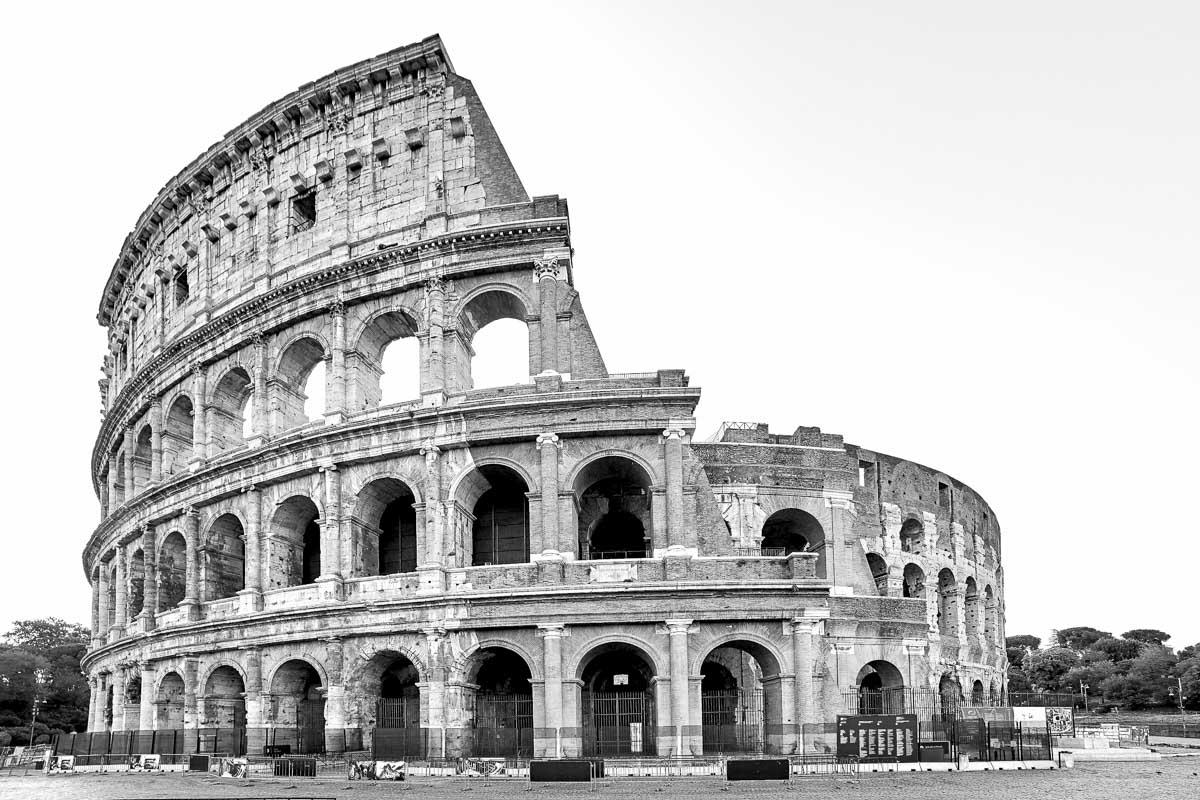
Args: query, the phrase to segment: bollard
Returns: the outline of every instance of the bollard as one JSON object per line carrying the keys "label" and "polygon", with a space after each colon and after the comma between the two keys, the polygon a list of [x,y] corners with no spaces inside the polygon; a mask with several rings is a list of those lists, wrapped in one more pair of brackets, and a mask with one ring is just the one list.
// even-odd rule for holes
{"label": "bollard", "polygon": [[959,754],[957,760],[957,769],[961,771],[966,771],[969,767],[970,759],[969,755],[963,754]]}

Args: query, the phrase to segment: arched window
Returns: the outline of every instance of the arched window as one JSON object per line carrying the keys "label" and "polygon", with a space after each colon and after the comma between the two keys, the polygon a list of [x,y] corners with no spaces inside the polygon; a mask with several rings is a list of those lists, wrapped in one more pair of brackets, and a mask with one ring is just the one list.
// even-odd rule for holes
{"label": "arched window", "polygon": [[480,475],[489,485],[475,503],[473,510],[474,520],[472,527],[472,565],[523,563],[529,561],[529,515],[527,493],[529,489],[524,480],[514,470],[498,465],[486,465],[479,468]]}
{"label": "arched window", "polygon": [[295,495],[282,502],[277,509],[272,522],[270,585],[274,588],[300,585],[313,583],[320,574],[321,564],[321,532],[318,520],[319,510],[310,498],[302,495]]}
{"label": "arched window", "polygon": [[164,477],[186,471],[188,462],[193,453],[193,404],[190,398],[185,395],[179,395],[171,404],[164,419],[164,427],[162,437],[162,473]]}
{"label": "arched window", "polygon": [[242,367],[235,367],[227,372],[217,384],[212,395],[209,436],[214,454],[243,446],[252,418],[252,393],[253,388],[250,376]]}
{"label": "arched window", "polygon": [[527,312],[522,302],[516,295],[503,291],[486,291],[471,299],[462,310],[459,321],[461,363],[469,366],[469,373],[457,376],[465,388],[480,388],[528,383],[530,373],[529,350],[529,336],[526,322]]}
{"label": "arched window", "polygon": [[349,410],[353,412],[420,398],[421,388],[421,357],[416,322],[402,311],[390,311],[374,318],[364,329],[354,350],[347,355]]}
{"label": "arched window", "polygon": [[187,548],[184,538],[178,531],[172,531],[164,539],[159,551],[157,567],[158,591],[158,611],[165,611],[175,607],[186,595]]}
{"label": "arched window", "polygon": [[132,621],[138,617],[143,610],[144,604],[145,578],[145,556],[143,550],[139,548],[133,552],[128,561],[129,584],[127,602],[127,611],[128,619]]}
{"label": "arched window", "polygon": [[918,520],[914,518],[906,519],[902,526],[899,535],[902,552],[916,553],[921,552],[923,544],[923,524]]}
{"label": "arched window", "polygon": [[939,596],[938,617],[938,625],[939,631],[943,637],[958,638],[958,617],[959,613],[957,584],[953,572],[947,568],[943,568],[938,574],[938,592]]}
{"label": "arched window", "polygon": [[135,493],[141,493],[150,483],[152,460],[152,431],[150,425],[145,425],[140,429],[136,439],[133,461]]}
{"label": "arched window", "polygon": [[885,660],[876,660],[868,663],[859,671],[856,681],[858,688],[859,714],[893,714],[904,713],[909,704],[900,670],[893,664]]}
{"label": "arched window", "polygon": [[985,638],[986,643],[993,646],[998,644],[997,632],[998,630],[998,609],[993,590],[991,585],[986,585],[984,592]]}
{"label": "arched window", "polygon": [[325,746],[325,701],[320,674],[307,662],[297,659],[286,662],[278,669],[271,680],[270,693],[272,700],[269,719],[275,728],[289,728],[295,731],[296,746],[293,752],[308,753],[324,752]]}
{"label": "arched window", "polygon": [[824,529],[816,518],[803,510],[791,508],[778,511],[771,515],[764,524],[762,532],[763,536],[762,547],[764,555],[786,555],[795,552],[809,552],[824,548]]}
{"label": "arched window", "polygon": [[580,676],[582,685],[580,695],[584,756],[629,757],[656,756],[657,740],[654,734],[657,718],[654,686],[655,674],[650,658],[638,648],[624,643],[612,643],[597,647],[584,658]]}
{"label": "arched window", "polygon": [[918,599],[926,599],[925,578],[925,574],[921,567],[914,563],[910,563],[905,565],[903,576],[903,595],[905,598]]}
{"label": "arched window", "polygon": [[326,404],[325,350],[315,338],[305,337],[294,342],[282,353],[276,373],[276,394],[279,416],[278,429],[285,430],[296,427],[323,416]]}
{"label": "arched window", "polygon": [[590,463],[576,476],[574,488],[578,504],[580,557],[585,559],[644,558],[653,548],[650,477],[643,468],[631,459],[616,455],[600,458]]}
{"label": "arched window", "polygon": [[232,667],[225,665],[214,670],[205,683],[201,709],[201,727],[231,729],[244,728],[246,723],[245,710],[245,686],[241,675]]}
{"label": "arched window", "polygon": [[126,498],[126,484],[125,451],[121,448],[113,454],[111,463],[115,465],[109,469],[111,470],[115,469],[115,474],[112,486],[112,493],[113,497],[112,508],[118,507],[131,498]]}
{"label": "arched window", "polygon": [[474,738],[472,755],[479,757],[521,757],[533,754],[533,701],[530,669],[524,659],[511,650],[497,647],[480,649],[473,655],[467,671],[467,684],[477,687],[468,699],[468,708],[472,716],[471,726]]}
{"label": "arched window", "polygon": [[779,718],[783,701],[778,660],[768,649],[757,643],[748,641],[725,642],[704,656],[701,666],[701,711],[702,741],[704,753],[753,753],[776,752],[778,732],[783,727]]}
{"label": "arched window", "polygon": [[205,577],[204,600],[215,600],[234,596],[245,587],[245,559],[244,530],[241,522],[234,514],[224,514],[214,521],[208,533],[204,551]]}
{"label": "arched window", "polygon": [[415,496],[406,484],[394,478],[381,478],[367,484],[359,493],[354,516],[355,533],[362,556],[362,571],[364,575],[383,575],[412,572],[417,569],[416,524]]}

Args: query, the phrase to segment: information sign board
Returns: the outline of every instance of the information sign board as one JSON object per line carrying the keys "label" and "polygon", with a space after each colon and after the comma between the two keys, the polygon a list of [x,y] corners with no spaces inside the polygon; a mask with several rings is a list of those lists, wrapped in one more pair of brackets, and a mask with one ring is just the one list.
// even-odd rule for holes
{"label": "information sign board", "polygon": [[863,761],[874,760],[884,760],[906,762],[916,762],[919,757],[917,719],[915,714],[896,715],[838,715],[837,720],[837,755],[855,757]]}

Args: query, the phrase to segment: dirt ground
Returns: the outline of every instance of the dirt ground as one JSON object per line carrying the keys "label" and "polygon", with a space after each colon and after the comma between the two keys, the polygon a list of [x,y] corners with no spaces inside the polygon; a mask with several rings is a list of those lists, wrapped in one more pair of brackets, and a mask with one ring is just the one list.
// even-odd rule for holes
{"label": "dirt ground", "polygon": [[1086,764],[1067,771],[865,774],[856,779],[845,777],[798,777],[790,783],[730,783],[715,778],[602,780],[592,784],[532,784],[520,779],[417,778],[401,783],[349,782],[345,780],[266,779],[249,782],[185,773],[149,774],[100,773],[29,777],[0,775],[0,800],[120,800],[238,798],[326,798],[371,800],[384,797],[459,798],[467,791],[482,799],[605,795],[624,798],[686,797],[690,800],[727,800],[730,796],[835,798],[842,800],[910,800],[914,798],[992,800],[1070,800],[1154,798],[1200,798],[1200,755],[1165,758],[1161,762]]}

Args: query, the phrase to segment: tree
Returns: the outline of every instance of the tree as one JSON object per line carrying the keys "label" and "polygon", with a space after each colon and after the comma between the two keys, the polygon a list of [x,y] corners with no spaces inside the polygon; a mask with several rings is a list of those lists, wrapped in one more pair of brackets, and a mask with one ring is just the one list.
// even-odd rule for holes
{"label": "tree", "polygon": [[0,731],[5,731],[16,745],[28,743],[30,720],[35,696],[39,705],[37,736],[54,732],[79,731],[86,729],[89,700],[89,687],[81,672],[80,661],[88,646],[89,632],[85,627],[55,618],[16,621],[0,645]]}
{"label": "tree", "polygon": [[1172,704],[1167,692],[1174,687],[1174,681],[1168,678],[1175,671],[1176,659],[1168,648],[1149,645],[1130,663],[1129,671],[1124,675],[1117,674],[1105,680],[1101,686],[1107,701],[1116,702],[1130,709],[1140,709]]}
{"label": "tree", "polygon": [[1172,637],[1163,631],[1154,629],[1133,629],[1122,634],[1122,638],[1128,640],[1145,644],[1151,644],[1161,646]]}
{"label": "tree", "polygon": [[1095,642],[1103,638],[1112,637],[1112,633],[1085,626],[1059,629],[1057,633],[1057,640],[1060,647],[1067,647],[1078,651],[1086,649]]}
{"label": "tree", "polygon": [[1042,691],[1071,691],[1070,686],[1065,683],[1064,678],[1070,670],[1079,665],[1080,657],[1073,649],[1066,647],[1055,647],[1030,653],[1025,659],[1023,669],[1034,689]]}
{"label": "tree", "polygon": [[1200,655],[1200,642],[1183,648],[1178,652],[1177,657],[1181,662]]}
{"label": "tree", "polygon": [[52,648],[67,645],[87,645],[89,641],[90,631],[81,625],[67,622],[59,618],[52,617],[42,619],[14,621],[11,629],[5,636],[6,643],[13,647],[33,652],[43,652]]}
{"label": "tree", "polygon": [[1105,637],[1093,643],[1089,649],[1102,655],[1115,664],[1136,658],[1141,650],[1141,645],[1136,641],[1125,638],[1119,639],[1111,637]]}
{"label": "tree", "polygon": [[[1089,658],[1085,656],[1079,665],[1070,669],[1063,677],[1062,682],[1066,688],[1082,693],[1081,685],[1087,685],[1091,697],[1099,699],[1102,694],[1101,687],[1104,681],[1116,674],[1116,666],[1106,658]],[[1089,653],[1093,656],[1101,656],[1097,653]]]}
{"label": "tree", "polygon": [[1031,651],[1037,650],[1041,642],[1040,638],[1029,635],[1008,636],[1005,640],[1007,657],[1010,665],[1018,667],[1022,665],[1026,655]]}

